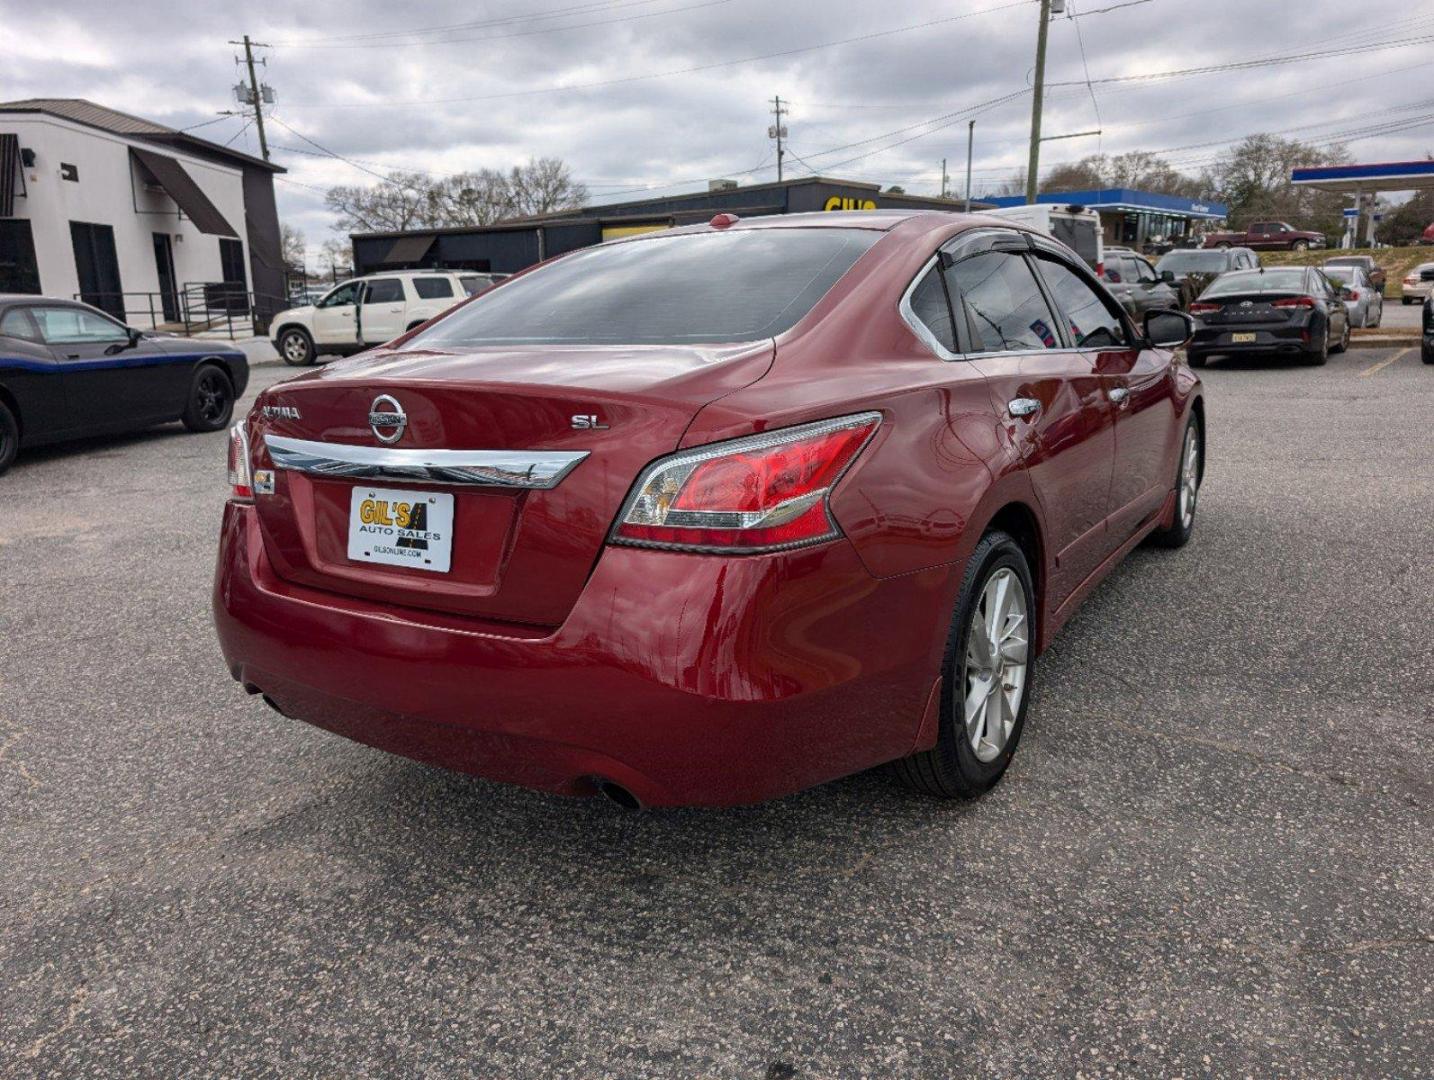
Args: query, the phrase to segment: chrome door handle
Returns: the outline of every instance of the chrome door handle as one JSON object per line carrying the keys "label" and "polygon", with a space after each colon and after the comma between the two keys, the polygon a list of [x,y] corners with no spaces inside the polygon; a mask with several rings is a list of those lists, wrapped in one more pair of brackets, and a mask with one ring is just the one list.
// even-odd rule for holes
{"label": "chrome door handle", "polygon": [[1126,387],[1115,387],[1109,390],[1108,395],[1109,399],[1116,405],[1124,405],[1129,397],[1129,389]]}
{"label": "chrome door handle", "polygon": [[1041,407],[1039,400],[1030,398],[1018,397],[1008,402],[1008,412],[1014,417],[1024,417],[1032,415],[1039,411]]}

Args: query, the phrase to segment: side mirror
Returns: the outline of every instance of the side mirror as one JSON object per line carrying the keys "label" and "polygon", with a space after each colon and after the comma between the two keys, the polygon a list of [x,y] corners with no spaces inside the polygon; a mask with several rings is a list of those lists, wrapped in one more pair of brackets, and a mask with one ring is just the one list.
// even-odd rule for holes
{"label": "side mirror", "polygon": [[133,328],[128,328],[129,342],[130,347],[136,346],[143,340],[143,334],[140,330]]}
{"label": "side mirror", "polygon": [[1160,272],[1159,276],[1161,281],[1166,284],[1174,284],[1176,279],[1173,271],[1167,269]]}
{"label": "side mirror", "polygon": [[1183,345],[1194,336],[1194,320],[1187,313],[1176,311],[1156,311],[1147,311],[1144,317],[1143,326],[1146,339],[1151,346],[1162,348],[1173,348]]}

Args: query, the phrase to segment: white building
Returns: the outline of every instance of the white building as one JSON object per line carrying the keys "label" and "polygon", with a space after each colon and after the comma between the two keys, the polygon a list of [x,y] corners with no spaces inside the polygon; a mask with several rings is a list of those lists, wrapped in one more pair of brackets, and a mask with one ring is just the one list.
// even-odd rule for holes
{"label": "white building", "polygon": [[176,322],[185,311],[229,305],[246,313],[251,304],[261,317],[284,307],[284,271],[272,183],[278,166],[185,133],[79,99],[33,99],[0,104],[0,291],[80,298],[140,327]]}

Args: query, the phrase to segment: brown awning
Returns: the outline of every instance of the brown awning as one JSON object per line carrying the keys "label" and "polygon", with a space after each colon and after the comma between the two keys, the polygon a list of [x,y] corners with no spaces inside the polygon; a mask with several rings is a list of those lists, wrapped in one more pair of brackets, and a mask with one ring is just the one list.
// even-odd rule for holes
{"label": "brown awning", "polygon": [[179,207],[203,233],[226,237],[239,237],[237,231],[232,227],[177,160],[151,151],[130,147],[130,154],[164,189]]}
{"label": "brown awning", "polygon": [[11,133],[0,133],[0,218],[12,217],[14,213],[14,201],[16,190],[16,179],[20,165],[20,159],[18,135]]}
{"label": "brown awning", "polygon": [[379,265],[391,266],[418,262],[426,256],[437,237],[431,234],[424,235],[420,234],[400,237],[391,246]]}

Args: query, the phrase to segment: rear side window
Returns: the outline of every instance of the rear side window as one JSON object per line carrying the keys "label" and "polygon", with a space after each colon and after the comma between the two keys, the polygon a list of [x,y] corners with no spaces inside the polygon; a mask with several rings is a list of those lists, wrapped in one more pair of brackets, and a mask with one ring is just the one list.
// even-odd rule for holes
{"label": "rear side window", "polygon": [[1095,267],[1099,261],[1099,250],[1097,236],[1098,225],[1092,220],[1082,217],[1051,216],[1051,231],[1054,238],[1074,251],[1091,267]]}
{"label": "rear side window", "polygon": [[368,282],[364,300],[365,304],[390,303],[401,303],[405,300],[402,282],[396,278],[376,279]]}
{"label": "rear side window", "polygon": [[912,313],[944,348],[953,353],[957,351],[955,332],[945,288],[941,280],[939,267],[932,267],[923,277],[912,292],[910,298]]}
{"label": "rear side window", "polygon": [[460,282],[466,293],[470,296],[482,291],[493,284],[493,280],[485,276],[471,275],[465,275],[460,278]]}
{"label": "rear side window", "polygon": [[1072,269],[1054,259],[1039,257],[1038,263],[1042,275],[1057,305],[1068,321],[1071,338],[1078,348],[1125,346],[1129,344],[1124,321],[1115,306],[1100,294]]}
{"label": "rear side window", "polygon": [[38,330],[27,311],[22,308],[10,308],[0,318],[0,336],[4,336],[39,343],[40,335]]}
{"label": "rear side window", "polygon": [[794,326],[882,234],[871,230],[843,228],[770,228],[654,237],[583,249],[485,293],[413,340],[422,344],[639,344],[732,343],[772,337]]}
{"label": "rear side window", "polygon": [[949,277],[954,290],[959,292],[970,315],[969,322],[981,341],[980,350],[989,352],[1038,350],[1056,348],[1060,343],[1053,317],[1040,291],[1030,268],[1021,256],[1002,252],[987,252],[961,261],[950,270]]}
{"label": "rear side window", "polygon": [[413,283],[417,296],[421,299],[433,299],[450,298],[454,296],[454,291],[450,279],[442,277],[418,277],[413,279]]}

